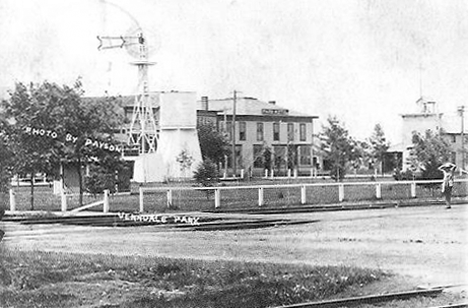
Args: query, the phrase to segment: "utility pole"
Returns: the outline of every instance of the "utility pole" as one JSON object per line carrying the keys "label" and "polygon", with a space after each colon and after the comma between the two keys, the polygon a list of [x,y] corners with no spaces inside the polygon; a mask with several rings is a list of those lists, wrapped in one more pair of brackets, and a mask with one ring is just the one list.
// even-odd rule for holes
{"label": "utility pole", "polygon": [[237,171],[236,160],[236,110],[237,92],[238,91],[234,90],[233,95],[233,109],[231,131],[232,129],[232,134],[231,139],[232,137],[232,158],[233,176],[236,176]]}
{"label": "utility pole", "polygon": [[461,167],[464,171],[465,167],[465,151],[464,142],[465,144],[464,135],[464,110],[465,106],[459,106],[458,109],[459,114],[461,118],[461,143],[462,161],[462,167]]}

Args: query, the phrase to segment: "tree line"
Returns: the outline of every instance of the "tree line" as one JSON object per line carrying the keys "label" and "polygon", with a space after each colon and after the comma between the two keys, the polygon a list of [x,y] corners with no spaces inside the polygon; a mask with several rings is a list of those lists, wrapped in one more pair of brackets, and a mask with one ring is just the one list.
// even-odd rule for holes
{"label": "tree line", "polygon": [[[118,142],[115,135],[125,121],[119,100],[114,97],[97,100],[83,100],[84,90],[79,78],[72,86],[60,85],[46,81],[39,84],[16,83],[8,98],[1,101],[0,106],[0,190],[6,191],[13,175],[29,175],[31,183],[31,209],[34,209],[34,176],[38,173],[47,174],[50,180],[59,179],[61,167],[65,164],[77,172],[81,204],[83,192],[99,193],[104,189],[114,190],[115,184],[115,174],[128,168],[116,146]],[[336,116],[330,116],[322,128],[316,150],[325,162],[331,178],[337,181],[342,181],[350,171],[362,168],[377,168],[381,170],[400,167],[401,162],[385,159],[390,145],[380,124],[376,124],[370,137],[363,141],[358,140],[350,135],[344,124]],[[451,152],[450,146],[443,137],[443,132],[434,132],[428,131],[423,134],[413,133],[413,146],[409,161],[411,173],[419,169],[426,178],[435,178],[440,176],[440,172],[435,169],[442,163],[450,160]],[[230,143],[215,125],[198,125],[199,139],[204,162],[194,175],[196,180],[206,186],[215,181],[219,171],[217,167],[231,151]],[[271,156],[271,151],[267,146],[262,155]],[[89,170],[83,178],[83,170],[86,166]],[[267,156],[267,163],[272,163]]]}

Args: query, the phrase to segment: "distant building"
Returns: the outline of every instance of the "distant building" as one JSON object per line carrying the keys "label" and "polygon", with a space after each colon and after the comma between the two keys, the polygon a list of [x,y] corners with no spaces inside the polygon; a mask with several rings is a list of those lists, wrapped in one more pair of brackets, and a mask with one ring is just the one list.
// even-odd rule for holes
{"label": "distant building", "polygon": [[[237,175],[243,168],[246,175],[249,171],[256,175],[263,175],[265,169],[273,169],[276,175],[286,175],[288,169],[295,170],[299,173],[311,174],[311,168],[321,168],[320,160],[314,152],[314,122],[318,117],[300,113],[278,106],[275,101],[263,102],[251,97],[239,97],[236,101],[236,123],[235,129],[236,165]],[[197,125],[210,124],[225,134],[232,143],[233,98],[219,99],[209,99],[204,95],[196,104]],[[134,110],[134,104],[135,96],[119,96],[115,98],[122,108],[121,113],[126,118],[116,138],[121,142],[122,146],[128,141],[128,133]],[[150,99],[157,127],[160,127],[160,102],[161,92],[150,92]],[[220,168],[229,174],[233,173],[232,155],[228,155]],[[125,155],[126,159],[132,161],[138,154],[138,147],[133,147],[126,146]],[[103,97],[86,99],[106,99]]]}
{"label": "distant building", "polygon": [[[285,175],[288,169],[310,174],[312,168],[319,167],[319,159],[314,153],[314,120],[319,117],[300,113],[278,106],[275,101],[263,102],[255,98],[247,97],[238,97],[235,103],[235,126],[236,170],[243,169],[257,175],[263,174],[265,169],[273,169],[275,173]],[[213,115],[208,112],[216,112],[219,131],[224,132],[232,143],[232,130],[234,98],[216,99],[208,99],[208,97],[202,97],[197,108],[199,120],[207,121],[208,117],[213,122]],[[223,167],[229,174],[233,168],[232,157],[230,154]]]}
{"label": "distant building", "polygon": [[[408,160],[412,146],[412,138],[413,132],[417,132],[423,134],[428,130],[440,133],[444,136],[447,142],[451,144],[452,148],[451,162],[456,164],[464,169],[463,163],[467,163],[466,159],[463,159],[463,153],[464,143],[462,142],[462,119],[460,115],[455,113],[449,114],[445,114],[437,111],[436,102],[426,97],[422,97],[416,101],[416,113],[402,114],[402,134],[401,143],[390,148],[389,152],[402,152],[402,170],[408,169],[409,165]],[[466,134],[466,129],[463,133]]]}

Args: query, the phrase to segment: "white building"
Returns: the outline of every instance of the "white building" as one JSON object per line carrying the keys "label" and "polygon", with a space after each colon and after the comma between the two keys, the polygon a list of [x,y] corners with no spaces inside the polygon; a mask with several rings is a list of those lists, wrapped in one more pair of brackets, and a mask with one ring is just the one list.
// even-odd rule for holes
{"label": "white building", "polygon": [[[468,163],[463,157],[463,149],[465,145],[462,141],[462,130],[463,122],[462,113],[455,111],[445,114],[437,110],[436,102],[426,97],[422,97],[416,101],[416,113],[402,114],[402,132],[401,143],[388,150],[391,152],[402,152],[402,169],[405,170],[409,167],[408,160],[412,144],[412,138],[413,132],[417,132],[423,134],[428,130],[435,132],[441,133],[452,146],[452,154],[451,161],[464,169],[463,164]],[[463,136],[467,130],[464,128]]]}

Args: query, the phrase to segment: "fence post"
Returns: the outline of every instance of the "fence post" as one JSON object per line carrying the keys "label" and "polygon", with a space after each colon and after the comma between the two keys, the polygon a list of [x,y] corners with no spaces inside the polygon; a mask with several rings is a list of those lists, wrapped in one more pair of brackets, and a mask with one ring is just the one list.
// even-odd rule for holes
{"label": "fence post", "polygon": [[381,183],[377,183],[376,186],[376,197],[377,199],[381,199],[382,198],[381,193]]}
{"label": "fence post", "polygon": [[274,176],[274,169],[271,169],[270,174],[271,172],[271,177],[273,180]]}
{"label": "fence post", "polygon": [[16,198],[14,190],[11,187],[9,191],[10,199],[10,211],[15,212],[16,210]]}
{"label": "fence post", "polygon": [[258,190],[258,204],[259,206],[263,206],[264,204],[264,188],[262,187],[261,186]]}
{"label": "fence post", "polygon": [[306,204],[306,186],[304,185],[302,186],[301,187],[301,204]]}
{"label": "fence post", "polygon": [[416,198],[416,184],[417,183],[413,182],[411,184],[411,196],[412,198]]}
{"label": "fence post", "polygon": [[314,169],[312,168],[310,168],[310,176],[311,178],[314,177]]}
{"label": "fence post", "polygon": [[215,208],[219,208],[220,206],[220,189],[215,189]]}
{"label": "fence post", "polygon": [[171,208],[172,204],[173,204],[172,191],[170,188],[168,191],[167,189],[167,207],[170,208]]}
{"label": "fence post", "polygon": [[265,173],[264,177],[267,178],[268,176],[268,169],[265,169]]}
{"label": "fence post", "polygon": [[287,177],[290,178],[291,176],[291,169],[288,169]]}
{"label": "fence post", "polygon": [[339,202],[342,202],[344,199],[344,184],[339,184],[338,188],[339,198]]}
{"label": "fence post", "polygon": [[143,213],[144,209],[144,200],[143,191],[143,187],[140,186],[139,189],[139,212],[142,213]]}
{"label": "fence post", "polygon": [[61,210],[62,212],[66,212],[67,210],[67,200],[66,195],[64,189],[62,189],[61,194]]}
{"label": "fence post", "polygon": [[298,170],[296,169],[294,169],[294,174],[293,172],[294,178],[296,178],[298,177]]}
{"label": "fence post", "polygon": [[104,213],[108,213],[109,211],[109,197],[110,191],[106,189],[105,191],[104,189],[104,196],[103,211]]}
{"label": "fence post", "polygon": [[241,169],[240,172],[240,178],[243,179],[244,179],[244,169]]}

